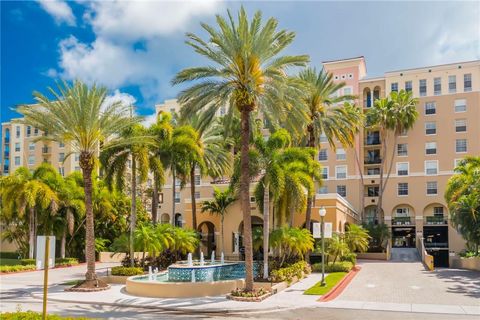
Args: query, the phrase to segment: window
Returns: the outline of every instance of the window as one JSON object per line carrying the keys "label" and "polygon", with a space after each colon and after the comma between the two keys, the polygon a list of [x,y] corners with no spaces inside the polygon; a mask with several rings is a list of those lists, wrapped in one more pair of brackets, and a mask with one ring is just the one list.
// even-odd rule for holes
{"label": "window", "polygon": [[163,193],[159,193],[159,204],[163,204],[164,200],[164,194]]}
{"label": "window", "polygon": [[195,199],[200,199],[200,192],[196,191],[198,192],[194,192],[196,193],[194,195]]}
{"label": "window", "polygon": [[377,186],[368,186],[367,188],[367,192],[366,196],[371,197],[377,197],[379,194],[379,187]]}
{"label": "window", "polygon": [[441,93],[441,79],[440,77],[436,77],[435,79],[434,77],[434,95],[440,95]]}
{"label": "window", "polygon": [[18,143],[15,143],[15,151],[18,152],[21,150],[20,143],[16,142]]}
{"label": "window", "polygon": [[398,162],[396,166],[397,166],[397,175],[400,176],[407,176],[409,173],[409,163],[407,162]]}
{"label": "window", "polygon": [[344,185],[339,185],[335,188],[337,188],[337,194],[338,194],[343,197],[346,197],[346,186]]}
{"label": "window", "polygon": [[336,178],[339,179],[346,179],[347,175],[347,167],[345,166],[336,166]]}
{"label": "window", "polygon": [[398,195],[399,196],[407,196],[408,194],[408,183],[398,183],[397,189]]}
{"label": "window", "polygon": [[80,153],[75,153],[74,158],[75,161],[79,161]]}
{"label": "window", "polygon": [[65,158],[65,154],[63,153],[59,153],[59,160],[57,161],[62,162],[63,162]]}
{"label": "window", "polygon": [[456,93],[456,77],[455,75],[451,75],[448,77],[449,93]]}
{"label": "window", "polygon": [[434,208],[433,212],[435,216],[443,216],[444,212],[444,208],[442,207],[434,207]]}
{"label": "window", "polygon": [[64,148],[65,146],[64,142],[59,142],[59,148]]}
{"label": "window", "polygon": [[60,175],[64,176],[64,167],[59,167],[58,170]]}
{"label": "window", "polygon": [[455,111],[456,113],[461,112],[465,112],[467,108],[466,104],[466,100],[464,99],[459,99],[455,100]]}
{"label": "window", "polygon": [[425,134],[428,135],[435,135],[436,133],[436,122],[426,122],[425,125]]}
{"label": "window", "polygon": [[175,203],[180,203],[180,198],[181,200],[180,196],[180,192],[175,192]]}
{"label": "window", "polygon": [[34,128],[34,135],[37,136],[39,132],[38,128]]}
{"label": "window", "polygon": [[328,180],[328,178],[329,168],[327,167],[322,167],[322,179],[324,180]]}
{"label": "window", "polygon": [[26,129],[26,135],[29,136],[31,135],[31,126],[27,126]]}
{"label": "window", "polygon": [[367,175],[379,175],[380,173],[380,168],[368,168],[367,171]]}
{"label": "window", "polygon": [[253,196],[250,197],[250,202],[253,203],[255,203],[255,197]]}
{"label": "window", "polygon": [[396,217],[408,217],[409,215],[409,208],[405,207],[401,207],[396,209]]}
{"label": "window", "polygon": [[422,96],[426,96],[427,92],[427,84],[426,79],[423,79],[419,80],[419,95]]}
{"label": "window", "polygon": [[348,87],[345,87],[343,90],[343,94],[346,95],[351,95],[352,93],[352,88]]}
{"label": "window", "polygon": [[398,92],[398,83],[396,82],[392,83],[391,84],[391,91],[394,92],[392,91]]}
{"label": "window", "polygon": [[427,195],[437,195],[438,190],[437,189],[437,182],[435,181],[431,181],[426,183]]}
{"label": "window", "polygon": [[411,92],[412,90],[412,81],[406,81],[405,84],[405,89],[407,92]]}
{"label": "window", "polygon": [[19,138],[21,134],[20,126],[16,126],[16,138]]}
{"label": "window", "polygon": [[177,187],[181,186],[181,181],[178,179],[176,179],[175,182],[175,187]]}
{"label": "window", "polygon": [[346,158],[346,153],[344,149],[342,148],[340,148],[336,150],[336,159],[339,160],[345,160]]}
{"label": "window", "polygon": [[435,155],[437,152],[437,147],[436,142],[427,142],[425,145],[425,154],[428,155]]}
{"label": "window", "polygon": [[460,161],[464,160],[462,159],[454,159],[454,170],[460,163]]}
{"label": "window", "polygon": [[466,119],[456,119],[455,122],[455,131],[458,132],[466,132],[467,130],[467,123]]}
{"label": "window", "polygon": [[199,175],[195,175],[195,185],[200,185],[201,183],[201,176]]}
{"label": "window", "polygon": [[425,161],[425,174],[428,175],[436,175],[438,172],[438,161],[436,160],[432,160],[428,161]]}
{"label": "window", "polygon": [[472,81],[471,74],[464,74],[464,92],[468,92],[472,91]]}
{"label": "window", "polygon": [[428,102],[426,103],[425,104],[425,115],[431,115],[436,114],[436,106],[435,102]]}
{"label": "window", "polygon": [[321,186],[318,190],[318,192],[316,193],[321,194],[327,194],[328,192],[328,187],[326,186]]}
{"label": "window", "polygon": [[323,132],[320,136],[320,141],[321,143],[326,142],[327,142],[327,138],[325,134]]}
{"label": "window", "polygon": [[81,170],[82,169],[78,166],[77,165],[74,169],[74,171],[76,171],[80,172]]}
{"label": "window", "polygon": [[30,142],[29,145],[29,149],[30,151],[34,151],[35,149],[35,143],[34,142]]}
{"label": "window", "polygon": [[456,142],[456,152],[459,153],[463,152],[467,152],[467,140],[465,139],[457,139]]}
{"label": "window", "polygon": [[400,144],[397,144],[397,156],[408,156],[408,144],[404,143]]}
{"label": "window", "polygon": [[320,149],[319,156],[319,161],[324,161],[328,160],[328,153],[327,149]]}
{"label": "window", "polygon": [[14,161],[15,165],[18,166],[20,165],[20,156],[15,156]]}
{"label": "window", "polygon": [[33,165],[35,162],[35,156],[32,156],[32,155],[28,157],[28,163],[29,165]]}

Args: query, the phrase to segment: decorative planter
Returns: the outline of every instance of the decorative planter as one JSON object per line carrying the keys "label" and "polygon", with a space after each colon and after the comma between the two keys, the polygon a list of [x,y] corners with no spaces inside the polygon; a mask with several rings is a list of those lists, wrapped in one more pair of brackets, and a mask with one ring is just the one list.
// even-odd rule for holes
{"label": "decorative planter", "polygon": [[248,297],[234,296],[231,294],[227,294],[226,298],[230,300],[246,302],[260,302],[265,299],[269,297],[273,294],[272,292],[268,292],[263,295],[256,297]]}

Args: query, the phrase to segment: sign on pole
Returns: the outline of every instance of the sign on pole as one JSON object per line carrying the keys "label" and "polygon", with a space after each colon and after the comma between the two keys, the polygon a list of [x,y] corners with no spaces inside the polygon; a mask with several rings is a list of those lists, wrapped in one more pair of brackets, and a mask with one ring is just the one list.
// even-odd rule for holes
{"label": "sign on pole", "polygon": [[313,237],[316,239],[321,238],[321,223],[315,222],[312,224],[313,230]]}
{"label": "sign on pole", "polygon": [[[45,267],[45,258],[46,240],[46,236],[37,236],[36,253],[36,266],[37,270],[43,270]],[[53,236],[49,236],[50,239],[49,244],[50,250],[49,248],[49,253],[48,264],[49,268],[53,268],[55,263],[55,237]]]}
{"label": "sign on pole", "polygon": [[332,234],[333,224],[330,222],[326,222],[324,225],[324,237],[327,238],[332,238]]}

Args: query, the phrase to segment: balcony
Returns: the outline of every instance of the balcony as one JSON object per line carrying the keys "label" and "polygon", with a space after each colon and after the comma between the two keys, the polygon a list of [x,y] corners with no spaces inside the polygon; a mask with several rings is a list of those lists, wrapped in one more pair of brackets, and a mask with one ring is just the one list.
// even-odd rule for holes
{"label": "balcony", "polygon": [[368,137],[364,140],[364,144],[367,146],[369,146],[380,145],[381,143],[379,137],[373,136],[366,136]]}
{"label": "balcony", "polygon": [[381,159],[379,158],[365,158],[364,163],[366,165],[379,164],[381,163]]}
{"label": "balcony", "polygon": [[399,225],[412,225],[411,218],[412,217],[394,217],[392,220],[392,225],[396,226]]}
{"label": "balcony", "polygon": [[51,152],[51,148],[46,147],[42,147],[42,153],[45,154],[50,154]]}
{"label": "balcony", "polygon": [[444,225],[448,224],[448,222],[447,217],[443,216],[426,216],[424,221],[425,225]]}

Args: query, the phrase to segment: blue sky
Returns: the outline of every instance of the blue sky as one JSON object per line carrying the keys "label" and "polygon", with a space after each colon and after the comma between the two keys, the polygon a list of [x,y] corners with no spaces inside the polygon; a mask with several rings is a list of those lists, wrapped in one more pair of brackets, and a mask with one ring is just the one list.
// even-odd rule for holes
{"label": "blue sky", "polygon": [[295,31],[298,37],[286,52],[290,54],[310,54],[312,65],[319,66],[322,61],[364,55],[367,61],[368,77],[382,75],[385,71],[468,60],[480,59],[480,2],[354,2],[291,1],[235,2],[196,1],[192,2],[115,2],[56,1],[1,1],[1,122],[18,115],[10,109],[19,104],[33,102],[32,91],[46,92],[47,86],[54,86],[57,79],[80,79],[89,83],[96,82],[108,87],[112,95],[127,102],[135,102],[141,115],[153,114],[154,104],[176,96],[181,87],[172,87],[169,83],[174,74],[183,68],[204,63],[184,42],[186,31],[203,35],[199,22],[214,23],[215,14],[225,14],[228,8],[235,11],[243,4],[250,13],[261,9],[265,18],[273,16],[279,20],[280,27]]}

